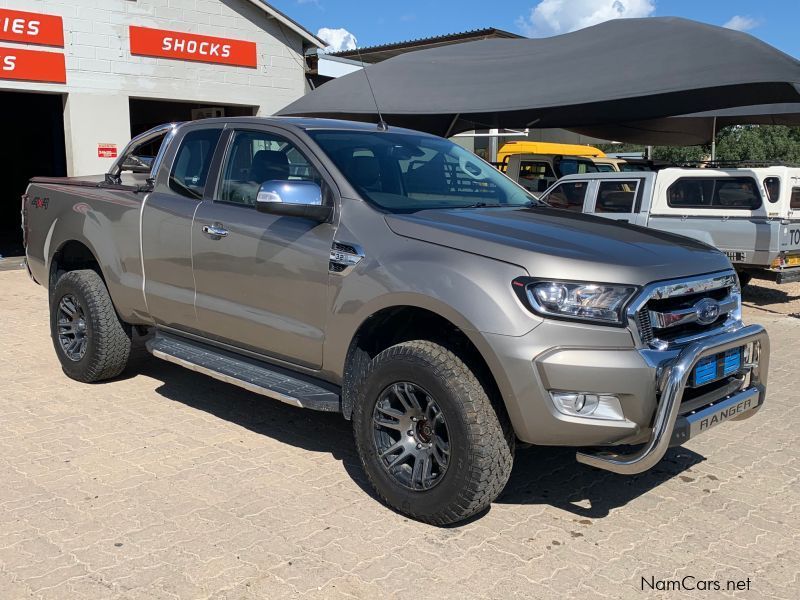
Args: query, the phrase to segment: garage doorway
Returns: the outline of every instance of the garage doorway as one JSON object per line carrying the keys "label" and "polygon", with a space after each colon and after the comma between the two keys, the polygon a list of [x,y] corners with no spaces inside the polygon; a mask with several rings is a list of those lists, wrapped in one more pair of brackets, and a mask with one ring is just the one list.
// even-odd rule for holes
{"label": "garage doorway", "polygon": [[130,98],[131,137],[133,137],[163,123],[189,121],[208,116],[222,116],[226,117],[247,116],[254,116],[257,112],[257,107],[214,103],[199,103]]}
{"label": "garage doorway", "polygon": [[25,191],[30,178],[36,176],[67,176],[63,112],[65,95],[58,94],[27,93],[0,91],[0,111],[4,117],[4,143],[0,144],[0,163],[2,167],[3,183],[0,199],[0,254],[4,257],[23,255],[21,227],[21,196]]}

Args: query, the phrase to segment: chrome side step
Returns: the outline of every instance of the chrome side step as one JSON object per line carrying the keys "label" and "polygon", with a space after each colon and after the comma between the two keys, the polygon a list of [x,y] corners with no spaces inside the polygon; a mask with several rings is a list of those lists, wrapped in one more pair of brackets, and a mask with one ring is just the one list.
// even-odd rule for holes
{"label": "chrome side step", "polygon": [[340,412],[340,396],[335,390],[309,381],[278,367],[255,361],[211,346],[159,331],[146,345],[148,350],[157,357],[219,380],[280,401],[297,407],[329,412]]}

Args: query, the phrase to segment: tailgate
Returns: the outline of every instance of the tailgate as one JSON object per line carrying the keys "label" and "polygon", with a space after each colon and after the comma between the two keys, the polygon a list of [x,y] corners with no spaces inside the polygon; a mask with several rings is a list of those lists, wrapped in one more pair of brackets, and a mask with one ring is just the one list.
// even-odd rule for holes
{"label": "tailgate", "polygon": [[796,264],[788,264],[785,266],[800,266],[800,220],[790,220],[781,223],[779,239],[779,250],[787,255],[796,255],[797,259]]}

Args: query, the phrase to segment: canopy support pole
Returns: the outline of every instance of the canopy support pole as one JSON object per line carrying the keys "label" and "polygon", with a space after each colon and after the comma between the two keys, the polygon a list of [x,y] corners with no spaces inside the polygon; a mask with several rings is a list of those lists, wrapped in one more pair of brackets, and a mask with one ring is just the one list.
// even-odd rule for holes
{"label": "canopy support pole", "polygon": [[444,136],[442,137],[446,138],[449,138],[460,116],[460,113],[457,113],[453,118]]}
{"label": "canopy support pole", "polygon": [[712,121],[712,133],[711,156],[711,161],[714,162],[716,161],[716,129],[717,117],[715,116]]}

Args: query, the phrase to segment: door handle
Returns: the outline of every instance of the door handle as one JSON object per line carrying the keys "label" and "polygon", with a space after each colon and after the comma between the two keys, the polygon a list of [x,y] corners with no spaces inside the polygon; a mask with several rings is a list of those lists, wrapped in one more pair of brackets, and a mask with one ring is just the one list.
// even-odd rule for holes
{"label": "door handle", "polygon": [[202,227],[202,232],[210,236],[217,238],[221,238],[227,236],[229,232],[225,229],[219,224],[215,224],[213,225],[207,225]]}

